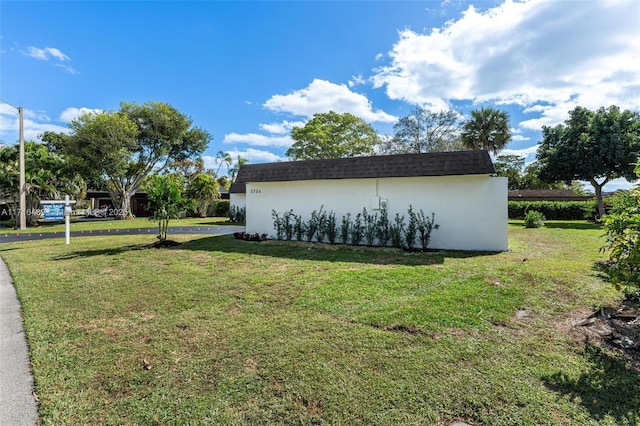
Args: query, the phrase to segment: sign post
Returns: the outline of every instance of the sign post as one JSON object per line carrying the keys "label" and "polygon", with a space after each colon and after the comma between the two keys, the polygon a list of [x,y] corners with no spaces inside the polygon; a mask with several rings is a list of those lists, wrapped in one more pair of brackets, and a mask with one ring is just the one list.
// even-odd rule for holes
{"label": "sign post", "polygon": [[68,246],[70,243],[70,218],[72,211],[72,205],[77,202],[74,200],[70,200],[68,195],[65,195],[65,200],[42,200],[44,219],[47,220],[62,220],[64,217],[65,223],[65,241]]}

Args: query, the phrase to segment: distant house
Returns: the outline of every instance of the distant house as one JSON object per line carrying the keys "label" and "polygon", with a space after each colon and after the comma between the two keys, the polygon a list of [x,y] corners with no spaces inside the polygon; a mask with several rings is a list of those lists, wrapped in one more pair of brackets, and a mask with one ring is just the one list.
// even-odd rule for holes
{"label": "distant house", "polygon": [[308,220],[313,210],[319,210],[322,205],[325,211],[334,211],[338,221],[349,212],[353,217],[364,208],[371,213],[379,213],[382,207],[386,207],[391,219],[398,213],[406,218],[409,205],[416,211],[422,210],[428,215],[435,212],[435,221],[441,228],[433,232],[430,247],[441,249],[496,251],[507,251],[507,179],[494,176],[495,170],[487,151],[462,151],[458,152],[395,155],[241,165],[236,181],[230,188],[231,205],[246,208],[246,232],[274,234],[272,211],[283,212],[290,210]]}
{"label": "distant house", "polygon": [[[142,217],[152,216],[153,212],[148,207],[147,192],[137,191],[131,198],[131,208],[133,216]],[[114,208],[110,195],[108,191],[103,191],[89,190],[87,193],[86,198],[89,202],[91,209],[99,209],[105,206],[112,209]],[[225,200],[229,200],[229,191],[223,187],[219,187],[220,199]]]}

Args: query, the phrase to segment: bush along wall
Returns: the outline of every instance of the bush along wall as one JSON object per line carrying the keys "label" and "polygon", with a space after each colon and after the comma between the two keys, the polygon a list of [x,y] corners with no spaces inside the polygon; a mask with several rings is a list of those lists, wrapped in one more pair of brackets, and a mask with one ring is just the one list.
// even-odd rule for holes
{"label": "bush along wall", "polygon": [[422,209],[416,213],[410,204],[406,217],[397,213],[391,220],[386,209],[382,209],[378,212],[370,212],[365,208],[356,214],[348,213],[339,220],[333,211],[326,212],[323,206],[312,212],[309,219],[305,221],[300,215],[296,215],[293,210],[282,212],[272,211],[273,224],[275,233],[274,238],[280,240],[292,240],[312,242],[327,242],[331,244],[341,243],[356,246],[362,245],[384,247],[392,247],[412,251],[424,251],[428,249],[432,231],[438,229],[439,225],[435,223],[435,213],[426,216]]}
{"label": "bush along wall", "polygon": [[508,217],[511,219],[523,219],[528,211],[536,211],[542,214],[548,220],[574,220],[593,219],[595,214],[596,205],[596,201],[508,201]]}

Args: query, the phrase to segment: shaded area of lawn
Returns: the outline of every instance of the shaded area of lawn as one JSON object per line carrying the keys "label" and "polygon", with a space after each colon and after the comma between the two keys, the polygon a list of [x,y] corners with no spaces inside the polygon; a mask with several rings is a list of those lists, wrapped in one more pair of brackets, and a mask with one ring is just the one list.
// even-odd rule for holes
{"label": "shaded area of lawn", "polygon": [[[23,306],[43,424],[449,424],[455,419],[474,424],[621,424],[638,421],[638,377],[618,363],[607,364],[608,352],[592,353],[565,331],[566,316],[576,309],[607,303],[618,296],[590,267],[599,257],[599,231],[576,228],[527,230],[511,227],[510,253],[407,253],[388,250],[337,250],[235,241],[230,237],[176,236],[183,245],[173,249],[140,250],[155,238],[148,236],[78,238],[70,248],[48,241],[2,245],[0,252],[12,273]],[[592,403],[609,389],[608,404]]]}
{"label": "shaded area of lawn", "polygon": [[625,361],[605,351],[600,347],[585,342],[583,356],[586,362],[584,370],[575,374],[564,371],[559,371],[549,376],[543,378],[546,385],[560,395],[566,396],[572,401],[578,403],[588,410],[592,418],[598,421],[612,419],[618,424],[640,424],[640,377],[637,372],[630,369]]}

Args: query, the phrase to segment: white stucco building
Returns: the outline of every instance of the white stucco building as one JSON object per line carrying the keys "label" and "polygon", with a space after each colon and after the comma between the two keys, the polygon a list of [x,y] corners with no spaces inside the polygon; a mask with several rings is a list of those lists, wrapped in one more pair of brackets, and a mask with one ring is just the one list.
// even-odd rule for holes
{"label": "white stucco building", "polygon": [[364,208],[371,213],[379,213],[381,208],[386,206],[390,220],[398,213],[404,215],[406,222],[409,205],[417,212],[422,209],[427,216],[435,212],[435,221],[441,227],[433,231],[429,248],[441,249],[493,251],[508,250],[507,233],[507,178],[494,177],[495,171],[488,152],[475,150],[443,153],[410,154],[272,163],[241,166],[236,181],[230,189],[231,205],[246,207],[246,231],[250,233],[265,233],[271,236],[275,234],[271,210],[281,213],[290,210],[308,220],[312,212],[323,206],[325,211],[334,211],[339,225],[344,214],[351,213],[352,218]]}

